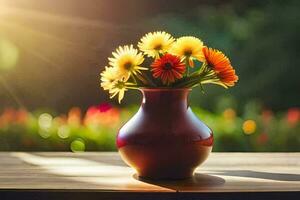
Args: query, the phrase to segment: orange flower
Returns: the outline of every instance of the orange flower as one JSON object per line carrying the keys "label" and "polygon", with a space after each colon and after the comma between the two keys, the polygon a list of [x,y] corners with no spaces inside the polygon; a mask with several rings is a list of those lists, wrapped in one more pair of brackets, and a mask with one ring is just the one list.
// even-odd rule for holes
{"label": "orange flower", "polygon": [[163,83],[168,85],[171,83],[175,82],[176,79],[181,79],[185,71],[185,64],[182,62],[181,61],[179,57],[174,55],[169,54],[165,54],[165,55],[158,59],[157,59],[151,64],[153,75],[155,78],[159,78],[160,77]]}
{"label": "orange flower", "polygon": [[214,70],[221,82],[227,86],[234,86],[235,82],[237,82],[238,78],[238,77],[235,73],[235,71],[232,66],[229,59],[220,51],[211,48],[205,47],[202,49],[207,65],[213,70]]}

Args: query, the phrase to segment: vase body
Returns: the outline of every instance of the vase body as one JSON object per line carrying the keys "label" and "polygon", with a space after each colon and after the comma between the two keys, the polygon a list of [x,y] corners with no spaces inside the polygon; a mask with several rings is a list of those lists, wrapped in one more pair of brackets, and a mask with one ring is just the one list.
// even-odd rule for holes
{"label": "vase body", "polygon": [[181,179],[191,177],[196,167],[206,160],[212,149],[213,141],[213,132],[204,123],[197,118],[188,105],[188,96],[191,89],[142,89],[143,99],[141,106],[138,111],[119,131],[117,138],[117,146],[122,159],[130,166],[136,169],[139,177],[154,179]]}

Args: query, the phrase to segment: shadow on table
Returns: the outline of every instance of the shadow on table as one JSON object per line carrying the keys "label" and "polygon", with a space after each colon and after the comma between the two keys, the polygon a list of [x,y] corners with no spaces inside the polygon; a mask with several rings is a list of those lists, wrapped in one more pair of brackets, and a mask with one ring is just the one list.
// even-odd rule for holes
{"label": "shadow on table", "polygon": [[102,186],[108,188],[118,188],[123,185],[128,188],[149,189],[149,186],[144,184],[139,184],[142,182],[162,187],[166,189],[171,189],[175,191],[192,191],[201,189],[203,190],[225,184],[225,180],[216,176],[196,173],[193,178],[183,180],[163,181],[155,181],[143,179],[139,179],[136,175],[129,175],[134,173],[133,169],[123,164],[122,167],[118,161],[114,162],[105,157],[96,160],[85,158],[79,155],[76,157],[56,156],[45,156],[41,154],[37,154],[17,152],[10,154],[16,163],[18,163],[22,166],[28,166],[33,165],[34,167],[36,176],[27,178],[26,177],[22,180],[24,184],[37,184],[41,180],[45,180],[45,177],[49,178],[46,185],[58,184],[63,185],[68,184],[67,188],[73,186],[75,181],[77,188],[79,182],[84,184],[79,186],[82,188],[97,188]]}
{"label": "shadow on table", "polygon": [[[21,161],[31,165],[38,166],[40,170],[36,172],[42,175],[45,173],[55,175],[59,178],[64,178],[70,180],[98,185],[107,185],[108,181],[112,185],[118,185],[122,182],[126,183],[131,181],[133,177],[127,176],[135,171],[127,166],[119,157],[112,159],[112,155],[108,154],[100,157],[95,156],[87,158],[82,156],[81,154],[72,154],[72,157],[60,156],[47,156],[40,154],[25,153],[19,152],[21,153],[13,153],[9,154],[14,158],[18,158],[13,162],[18,163]],[[180,190],[192,190],[201,188],[203,190],[219,186],[224,184],[225,180],[219,176],[243,177],[281,181],[300,181],[300,174],[294,174],[265,172],[246,170],[215,170],[211,171],[207,170],[208,174],[204,174],[196,173],[194,177],[186,180],[166,181],[157,181],[138,178],[137,175],[133,175],[135,179],[143,182],[152,184],[179,191]]]}
{"label": "shadow on table", "polygon": [[300,175],[298,174],[293,174],[279,173],[263,172],[248,170],[213,170],[215,171],[210,174],[218,175],[231,176],[243,177],[256,178],[272,180],[281,181],[300,181]]}
{"label": "shadow on table", "polygon": [[133,175],[133,178],[146,183],[155,185],[174,190],[178,191],[183,190],[187,191],[188,190],[195,190],[200,188],[204,190],[213,187],[219,186],[224,184],[225,180],[222,178],[216,176],[210,175],[205,174],[195,173],[193,177],[188,179],[178,180],[154,180],[142,178],[140,177],[136,174]]}

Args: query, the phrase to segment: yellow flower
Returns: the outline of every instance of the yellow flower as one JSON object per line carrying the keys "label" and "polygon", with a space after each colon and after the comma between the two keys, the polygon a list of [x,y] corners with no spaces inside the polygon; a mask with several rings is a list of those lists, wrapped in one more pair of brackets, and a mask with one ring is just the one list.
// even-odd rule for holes
{"label": "yellow flower", "polygon": [[123,98],[125,93],[128,89],[128,86],[131,86],[135,84],[127,82],[123,79],[125,78],[123,78],[119,80],[115,80],[112,84],[110,90],[109,88],[110,98],[116,97],[114,96],[118,95],[118,102],[120,103]]}
{"label": "yellow flower", "polygon": [[163,31],[156,31],[158,32],[148,33],[144,36],[143,36],[138,44],[139,49],[145,53],[149,57],[159,57],[160,52],[161,53],[164,53],[168,51],[175,40],[170,34]]}
{"label": "yellow flower", "polygon": [[109,67],[105,67],[105,69],[101,74],[101,86],[104,90],[108,90],[112,88],[113,84],[113,82],[120,79],[120,75],[116,69],[117,68]]}
{"label": "yellow flower", "polygon": [[109,63],[112,67],[116,68],[118,72],[121,76],[125,78],[126,82],[129,78],[131,74],[141,73],[140,69],[141,70],[147,70],[147,68],[140,67],[144,60],[142,53],[138,53],[138,49],[133,48],[133,45],[128,46],[129,45],[123,46],[121,46],[115,50],[117,51],[112,53],[113,57],[111,58],[107,58],[109,59]]}
{"label": "yellow flower", "polygon": [[185,36],[177,39],[175,43],[172,46],[169,52],[170,53],[181,57],[187,59],[187,60],[192,68],[194,66],[193,61],[193,59],[196,59],[202,61],[204,60],[204,58],[202,50],[203,46],[203,42],[199,39],[195,37],[191,36]]}

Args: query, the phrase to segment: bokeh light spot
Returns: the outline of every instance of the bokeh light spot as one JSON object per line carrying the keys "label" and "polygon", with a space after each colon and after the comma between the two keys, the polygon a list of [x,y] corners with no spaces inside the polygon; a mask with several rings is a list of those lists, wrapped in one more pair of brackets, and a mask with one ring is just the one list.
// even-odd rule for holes
{"label": "bokeh light spot", "polygon": [[85,149],[85,144],[83,140],[79,138],[79,139],[74,140],[71,144],[70,149],[71,147],[72,152],[83,152]]}
{"label": "bokeh light spot", "polygon": [[242,128],[245,134],[249,135],[254,133],[256,130],[256,122],[253,120],[246,120],[243,124]]}
{"label": "bokeh light spot", "polygon": [[19,56],[19,51],[17,47],[11,42],[9,40],[3,39],[0,38],[0,70],[8,70],[14,68],[17,63]]}
{"label": "bokeh light spot", "polygon": [[38,120],[38,124],[40,129],[48,131],[51,128],[52,124],[53,117],[49,114],[48,113],[44,113],[40,115]]}
{"label": "bokeh light spot", "polygon": [[51,135],[51,133],[47,130],[39,129],[39,131],[38,132],[41,137],[45,139],[50,137]]}
{"label": "bokeh light spot", "polygon": [[236,113],[234,109],[230,108],[227,108],[223,113],[224,118],[227,119],[234,119],[236,117]]}
{"label": "bokeh light spot", "polygon": [[65,139],[69,137],[70,135],[70,128],[68,126],[64,125],[62,127],[61,125],[58,129],[57,133],[60,138]]}

